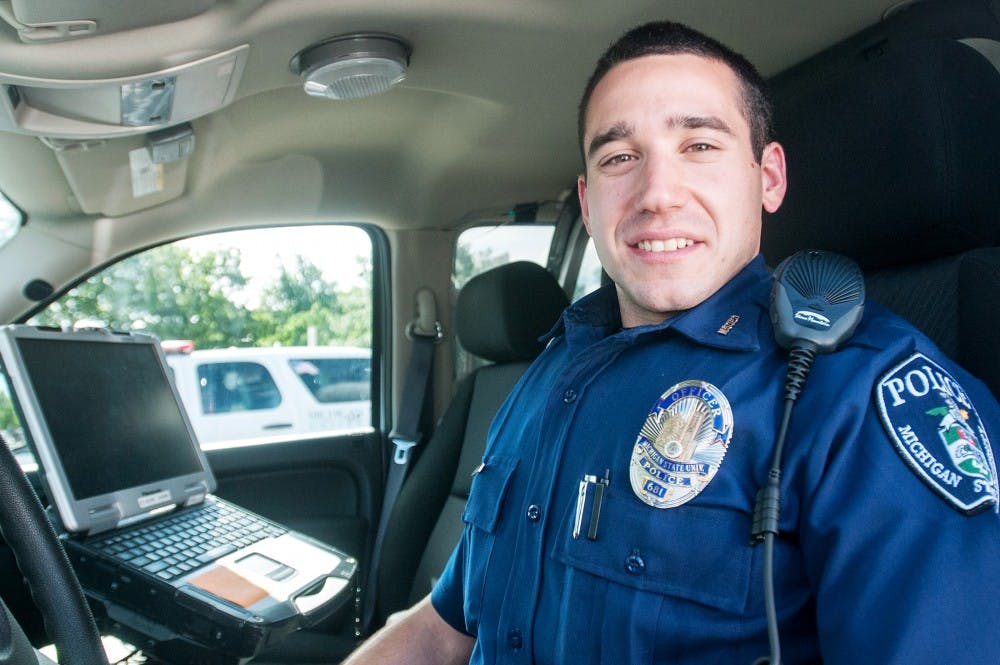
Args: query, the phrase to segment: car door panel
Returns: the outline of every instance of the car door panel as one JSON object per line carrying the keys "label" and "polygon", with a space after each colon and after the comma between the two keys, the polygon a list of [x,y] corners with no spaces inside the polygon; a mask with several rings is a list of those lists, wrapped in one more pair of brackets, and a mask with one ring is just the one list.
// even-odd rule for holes
{"label": "car door panel", "polygon": [[294,529],[332,545],[362,560],[380,494],[381,480],[379,435],[373,432],[326,438],[283,441],[279,443],[225,448],[205,451],[218,483],[217,495]]}

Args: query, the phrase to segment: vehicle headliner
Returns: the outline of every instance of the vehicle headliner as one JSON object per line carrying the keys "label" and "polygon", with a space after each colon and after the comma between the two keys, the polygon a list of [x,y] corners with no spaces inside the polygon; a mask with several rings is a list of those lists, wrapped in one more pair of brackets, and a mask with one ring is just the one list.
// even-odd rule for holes
{"label": "vehicle headliner", "polygon": [[[31,220],[16,240],[0,251],[8,275],[20,285],[37,276],[59,288],[115,255],[169,239],[207,230],[276,223],[363,222],[386,228],[397,245],[421,244],[406,234],[431,231],[430,247],[457,228],[523,201],[548,201],[566,195],[581,167],[575,128],[577,101],[596,58],[624,30],[646,20],[669,18],[692,24],[747,55],[768,77],[877,21],[892,3],[867,0],[816,2],[705,0],[534,1],[352,0],[220,0],[197,16],[166,24],[48,44],[23,44],[14,28],[0,21],[0,82],[16,82],[21,76],[67,82],[136,76],[194,60],[244,44],[249,46],[245,68],[232,104],[192,122],[197,142],[176,198],[147,208],[131,199],[131,190],[120,182],[127,175],[128,151],[144,144],[142,135],[108,139],[99,145],[57,153],[36,136],[0,131],[0,188]],[[406,82],[388,93],[358,101],[328,101],[307,97],[288,63],[300,49],[327,38],[356,31],[393,33],[411,42],[413,50]],[[9,320],[32,304],[18,294],[0,295],[0,315]]]}

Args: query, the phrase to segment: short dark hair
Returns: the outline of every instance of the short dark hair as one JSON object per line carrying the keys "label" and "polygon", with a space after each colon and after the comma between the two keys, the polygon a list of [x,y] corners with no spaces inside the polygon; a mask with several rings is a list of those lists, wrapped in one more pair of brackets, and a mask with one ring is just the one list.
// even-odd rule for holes
{"label": "short dark hair", "polygon": [[712,38],[685,25],[673,22],[663,21],[644,24],[627,32],[609,47],[598,61],[584,91],[578,110],[578,135],[585,166],[586,160],[584,138],[587,107],[596,86],[613,67],[626,61],[649,55],[668,55],[691,54],[719,61],[729,66],[739,80],[741,90],[742,110],[750,129],[752,150],[758,161],[762,158],[764,148],[773,138],[772,109],[765,82],[755,67],[744,57]]}

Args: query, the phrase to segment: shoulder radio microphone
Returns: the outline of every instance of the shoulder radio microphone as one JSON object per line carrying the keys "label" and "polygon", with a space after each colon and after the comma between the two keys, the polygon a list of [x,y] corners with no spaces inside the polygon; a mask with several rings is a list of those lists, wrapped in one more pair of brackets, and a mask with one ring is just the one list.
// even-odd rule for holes
{"label": "shoulder radio microphone", "polygon": [[820,250],[807,250],[796,253],[781,263],[776,270],[771,296],[770,311],[776,339],[779,345],[788,350],[798,347],[814,348],[818,353],[831,353],[853,334],[862,316],[865,298],[865,287],[862,274],[857,264],[843,256]]}
{"label": "shoulder radio microphone", "polygon": [[763,564],[765,609],[767,616],[770,657],[759,659],[754,664],[780,665],[780,648],[773,585],[774,539],[778,532],[780,501],[781,457],[792,409],[803,387],[816,355],[833,352],[852,335],[862,317],[865,299],[864,279],[859,267],[848,258],[823,250],[803,250],[785,259],[775,270],[770,303],[770,313],[776,341],[790,356],[785,386],[785,402],[767,482],[758,492],[755,505],[751,541],[754,545],[763,543],[765,547]]}

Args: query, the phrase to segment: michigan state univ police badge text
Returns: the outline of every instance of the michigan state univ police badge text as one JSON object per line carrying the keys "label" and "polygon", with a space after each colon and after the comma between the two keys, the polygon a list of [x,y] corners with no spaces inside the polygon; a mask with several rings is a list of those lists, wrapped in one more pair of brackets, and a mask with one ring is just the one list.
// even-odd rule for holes
{"label": "michigan state univ police badge text", "polygon": [[949,372],[918,352],[885,374],[877,385],[876,392],[881,419],[897,450],[913,471],[933,490],[957,509],[967,514],[973,514],[998,505],[998,490],[996,466],[986,431],[967,394]]}
{"label": "michigan state univ police badge text", "polygon": [[647,418],[635,442],[630,463],[630,481],[634,494],[644,502],[656,508],[669,508],[681,505],[698,495],[715,476],[728,448],[733,428],[733,417],[730,405],[723,393],[707,382],[691,380],[676,384],[659,398]]}

